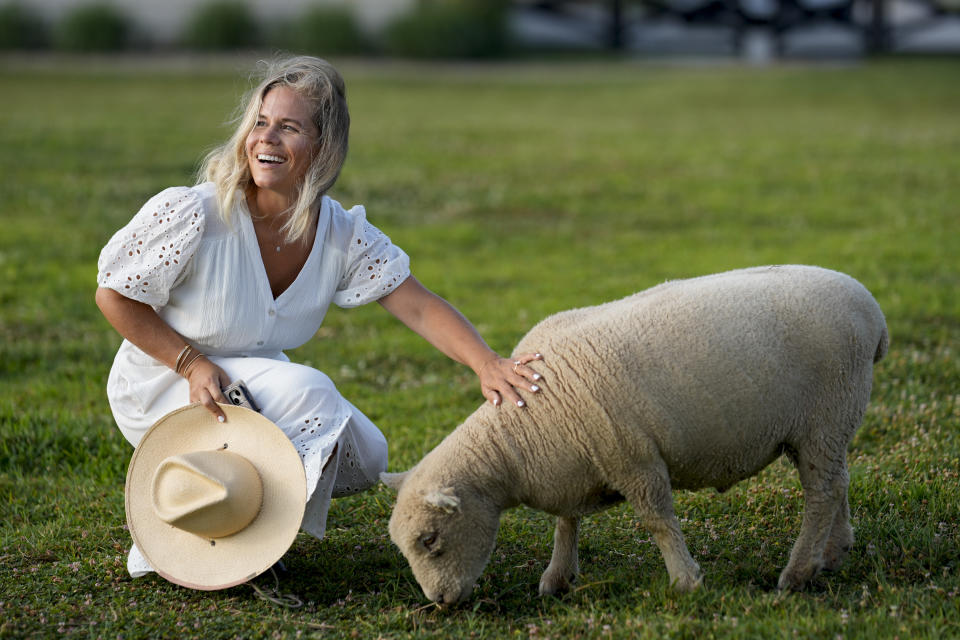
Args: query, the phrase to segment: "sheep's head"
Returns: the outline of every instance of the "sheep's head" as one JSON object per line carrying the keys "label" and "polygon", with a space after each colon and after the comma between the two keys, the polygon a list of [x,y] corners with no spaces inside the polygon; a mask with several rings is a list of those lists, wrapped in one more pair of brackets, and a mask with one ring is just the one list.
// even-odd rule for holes
{"label": "sheep's head", "polygon": [[391,538],[406,558],[424,594],[429,600],[443,604],[451,604],[467,599],[487,563],[494,546],[499,520],[499,509],[472,492],[458,490],[453,487],[431,484],[428,479],[418,475],[415,469],[401,474],[380,474],[383,482],[398,491],[397,500],[389,524]]}

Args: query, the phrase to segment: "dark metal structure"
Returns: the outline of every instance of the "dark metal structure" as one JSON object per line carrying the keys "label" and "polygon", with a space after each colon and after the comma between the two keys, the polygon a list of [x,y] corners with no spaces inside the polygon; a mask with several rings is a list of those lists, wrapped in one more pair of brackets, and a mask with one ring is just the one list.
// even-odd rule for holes
{"label": "dark metal structure", "polygon": [[[884,53],[892,50],[898,38],[928,27],[948,16],[960,17],[960,0],[515,0],[514,5],[547,13],[554,17],[565,16],[574,23],[588,7],[594,12],[601,11],[606,15],[605,25],[598,31],[596,24],[583,24],[583,29],[590,29],[610,51],[621,50],[629,46],[628,35],[629,27],[638,23],[669,18],[684,24],[729,27],[734,48],[740,51],[744,34],[751,28],[766,28],[774,37],[780,54],[784,36],[796,28],[827,23],[847,29],[861,37],[865,52]],[[891,8],[894,2],[912,6],[917,18],[895,24],[891,23]]]}

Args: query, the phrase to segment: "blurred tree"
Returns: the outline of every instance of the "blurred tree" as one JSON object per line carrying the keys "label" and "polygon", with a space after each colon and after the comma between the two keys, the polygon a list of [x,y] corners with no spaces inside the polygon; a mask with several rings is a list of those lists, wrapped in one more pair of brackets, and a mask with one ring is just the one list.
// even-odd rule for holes
{"label": "blurred tree", "polygon": [[17,2],[13,2],[0,6],[0,50],[15,50],[34,49],[44,47],[47,43],[48,36],[46,26],[40,18],[30,9]]}
{"label": "blurred tree", "polygon": [[337,54],[354,55],[368,53],[372,50],[372,46],[363,35],[352,12],[346,7],[318,5],[305,8],[303,13],[290,22],[278,26],[271,35],[270,41],[279,48],[290,49],[303,53],[324,56]]}
{"label": "blurred tree", "polygon": [[106,3],[96,3],[76,7],[69,11],[55,27],[53,43],[56,48],[69,51],[88,52],[104,52],[121,50],[127,46],[130,26],[126,17],[118,8]]}
{"label": "blurred tree", "polygon": [[433,0],[419,3],[417,8],[395,20],[387,29],[386,44],[388,52],[396,55],[420,58],[487,58],[501,56],[507,51],[509,44],[507,21],[508,0]]}
{"label": "blurred tree", "polygon": [[235,0],[216,0],[201,6],[195,11],[186,28],[183,38],[184,44],[190,48],[202,50],[233,50],[253,47],[260,43],[260,31],[247,3]]}

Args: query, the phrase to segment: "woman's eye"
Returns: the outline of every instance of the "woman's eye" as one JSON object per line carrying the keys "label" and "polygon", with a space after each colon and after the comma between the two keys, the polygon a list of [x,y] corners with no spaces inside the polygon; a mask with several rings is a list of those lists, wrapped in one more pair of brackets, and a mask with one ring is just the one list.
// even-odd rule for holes
{"label": "woman's eye", "polygon": [[290,125],[284,125],[282,128],[285,130],[295,133],[298,133],[298,130],[294,127]]}

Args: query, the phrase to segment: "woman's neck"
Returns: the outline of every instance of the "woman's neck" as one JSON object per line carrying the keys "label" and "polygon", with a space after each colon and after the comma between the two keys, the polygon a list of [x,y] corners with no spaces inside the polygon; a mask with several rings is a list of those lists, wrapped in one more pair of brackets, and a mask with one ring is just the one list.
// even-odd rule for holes
{"label": "woman's neck", "polygon": [[286,221],[295,203],[295,196],[265,189],[254,187],[246,191],[247,206],[251,214],[255,219],[265,219],[280,224]]}

